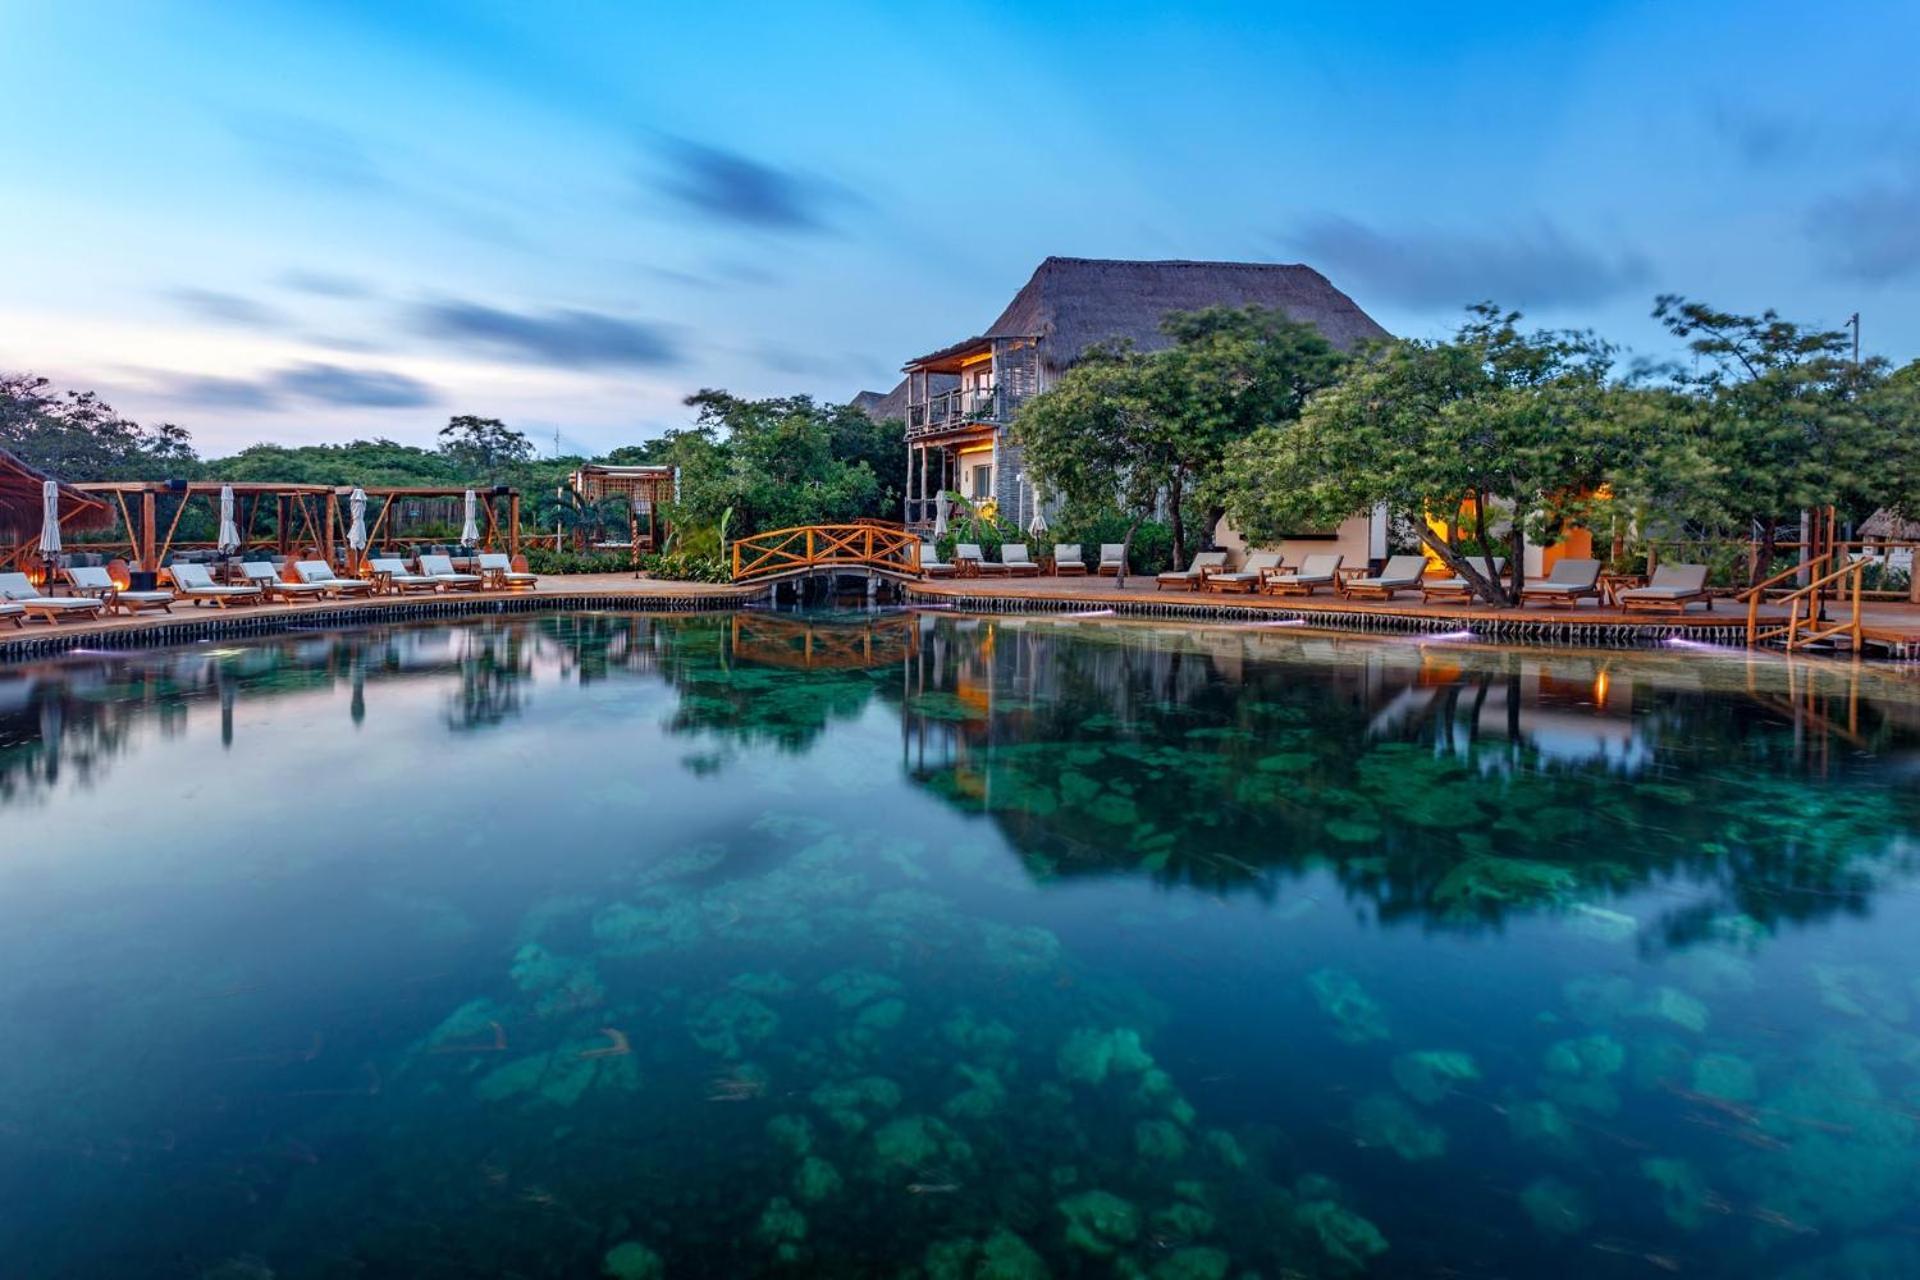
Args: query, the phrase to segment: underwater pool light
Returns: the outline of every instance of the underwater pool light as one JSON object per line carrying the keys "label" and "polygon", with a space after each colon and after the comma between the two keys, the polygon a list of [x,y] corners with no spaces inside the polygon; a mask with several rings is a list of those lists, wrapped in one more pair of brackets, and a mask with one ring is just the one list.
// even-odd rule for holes
{"label": "underwater pool light", "polygon": [[1424,635],[1418,638],[1417,643],[1471,641],[1477,638],[1476,633],[1468,629],[1458,630]]}
{"label": "underwater pool light", "polygon": [[1060,616],[1070,618],[1086,618],[1112,616],[1116,613],[1113,608],[1099,609],[1064,613]]}

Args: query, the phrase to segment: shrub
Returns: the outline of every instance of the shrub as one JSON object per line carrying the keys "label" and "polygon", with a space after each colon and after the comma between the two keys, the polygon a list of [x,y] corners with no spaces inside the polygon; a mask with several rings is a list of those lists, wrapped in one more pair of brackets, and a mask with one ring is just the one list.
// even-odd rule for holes
{"label": "shrub", "polygon": [[[1049,535],[1054,542],[1080,543],[1089,563],[1097,562],[1101,543],[1123,543],[1131,520],[1116,509],[1082,511],[1071,508],[1062,513]],[[1160,521],[1143,521],[1135,531],[1130,549],[1129,572],[1146,574],[1160,572],[1170,568],[1172,560],[1172,541],[1170,527]]]}
{"label": "shrub", "polygon": [[531,547],[524,550],[530,572],[547,575],[591,574],[632,572],[631,560],[627,552],[583,552],[571,550],[556,551],[539,547]]}
{"label": "shrub", "polygon": [[709,583],[725,583],[731,581],[730,565],[717,555],[695,555],[680,550],[643,556],[640,567],[652,576],[667,580]]}

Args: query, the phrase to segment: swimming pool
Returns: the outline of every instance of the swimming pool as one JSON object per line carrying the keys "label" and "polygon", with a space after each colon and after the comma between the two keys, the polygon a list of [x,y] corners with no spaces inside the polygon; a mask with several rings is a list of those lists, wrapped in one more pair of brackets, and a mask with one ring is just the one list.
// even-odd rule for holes
{"label": "swimming pool", "polygon": [[1915,950],[1920,695],[1897,674],[1741,654],[1569,653],[1237,628],[896,613],[845,616],[576,614],[409,625],[0,669],[0,1252],[7,1274],[71,1276],[1094,1275],[1920,1275],[1920,963]]}

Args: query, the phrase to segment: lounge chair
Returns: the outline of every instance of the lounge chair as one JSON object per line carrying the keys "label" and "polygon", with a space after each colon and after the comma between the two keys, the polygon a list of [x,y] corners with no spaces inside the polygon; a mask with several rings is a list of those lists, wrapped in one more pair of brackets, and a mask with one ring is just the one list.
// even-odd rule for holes
{"label": "lounge chair", "polygon": [[1377,576],[1350,578],[1343,583],[1336,584],[1341,594],[1349,598],[1361,597],[1390,601],[1398,591],[1419,589],[1425,576],[1426,558],[1418,554],[1391,556]]}
{"label": "lounge chair", "polygon": [[377,587],[398,594],[413,592],[435,593],[440,590],[442,585],[436,578],[422,574],[416,574],[408,571],[403,560],[396,558],[371,559],[368,563],[369,569],[374,573]]}
{"label": "lounge chair", "polygon": [[955,566],[940,559],[936,544],[932,543],[924,543],[920,545],[919,568],[922,575],[929,578],[942,578],[955,576]]}
{"label": "lounge chair", "polygon": [[[1454,576],[1445,578],[1425,580],[1420,584],[1424,603],[1435,600],[1468,601],[1473,597],[1473,586],[1466,578]],[[1485,579],[1496,582],[1505,576],[1507,562],[1505,557],[1479,557],[1467,557],[1468,564]]]}
{"label": "lounge chair", "polygon": [[1228,553],[1223,551],[1197,552],[1187,570],[1172,570],[1160,573],[1156,578],[1156,589],[1196,590],[1204,588],[1207,577],[1211,574],[1224,570]]}
{"label": "lounge chair", "polygon": [[1088,571],[1080,544],[1056,544],[1053,551],[1054,563],[1055,576],[1085,576]]}
{"label": "lounge chair", "polygon": [[1208,574],[1204,584],[1208,591],[1257,593],[1267,576],[1281,568],[1282,553],[1269,551],[1250,552],[1238,570]]}
{"label": "lounge chair", "polygon": [[1616,596],[1618,603],[1629,612],[1639,611],[1684,613],[1690,603],[1696,600],[1705,602],[1708,610],[1712,610],[1712,600],[1706,589],[1708,567],[1700,564],[1675,563],[1656,566],[1647,586],[1619,591]]}
{"label": "lounge chair", "polygon": [[1099,560],[1096,571],[1099,576],[1118,576],[1124,569],[1126,544],[1101,544]]}
{"label": "lounge chair", "polygon": [[1537,600],[1575,605],[1580,598],[1599,595],[1598,579],[1602,565],[1598,559],[1563,559],[1555,563],[1547,578],[1523,587],[1521,594],[1521,605]]}
{"label": "lounge chair", "polygon": [[144,610],[170,611],[175,598],[172,592],[160,590],[135,591],[119,589],[104,566],[75,566],[67,570],[69,578],[78,594],[102,600],[106,613],[117,609],[129,615]]}
{"label": "lounge chair", "polygon": [[0,573],[0,600],[7,600],[20,605],[24,613],[52,624],[69,617],[97,617],[105,607],[101,600],[80,596],[51,596],[41,593],[23,572]]}
{"label": "lounge chair", "polygon": [[987,561],[980,544],[957,544],[955,550],[956,567],[965,575],[977,576],[994,575],[1006,575],[1009,571],[1004,564]]}
{"label": "lounge chair", "polygon": [[370,579],[351,579],[338,577],[327,562],[319,560],[296,561],[294,567],[298,581],[305,583],[319,585],[327,589],[328,593],[335,596],[360,595],[371,595],[376,584]]}
{"label": "lounge chair", "polygon": [[536,574],[514,570],[510,557],[503,553],[482,553],[477,558],[477,568],[490,589],[510,590],[533,589],[539,581]]}
{"label": "lounge chair", "polygon": [[450,589],[479,590],[484,587],[484,581],[480,575],[455,571],[450,555],[422,553],[418,559],[420,574],[432,578],[442,586]]}
{"label": "lounge chair", "polygon": [[23,629],[24,625],[22,620],[26,612],[24,606],[9,599],[0,599],[0,619],[11,623],[16,630]]}
{"label": "lounge chair", "polygon": [[242,562],[241,571],[248,583],[258,588],[265,598],[290,603],[297,601],[323,598],[331,593],[323,583],[285,582],[271,562]]}
{"label": "lounge chair", "polygon": [[168,566],[168,572],[174,582],[176,595],[197,605],[210,603],[223,610],[231,604],[248,604],[260,602],[263,593],[259,587],[251,585],[222,585],[214,583],[205,564],[176,562]]}
{"label": "lounge chair", "polygon": [[1266,581],[1264,590],[1273,595],[1312,595],[1320,586],[1335,586],[1343,556],[1337,553],[1318,553],[1305,557],[1299,570],[1292,573],[1270,574]]}
{"label": "lounge chair", "polygon": [[1039,576],[1041,569],[1040,564],[1031,559],[1027,544],[1001,544],[1001,562],[1009,576]]}

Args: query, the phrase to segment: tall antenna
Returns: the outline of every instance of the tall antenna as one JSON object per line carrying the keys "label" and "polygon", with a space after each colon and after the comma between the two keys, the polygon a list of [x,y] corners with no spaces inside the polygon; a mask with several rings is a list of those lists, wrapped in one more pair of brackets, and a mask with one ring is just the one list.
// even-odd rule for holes
{"label": "tall antenna", "polygon": [[1861,355],[1860,315],[1856,310],[1849,318],[1842,327],[1851,327],[1853,331],[1853,361],[1856,367],[1860,365]]}
{"label": "tall antenna", "polygon": [[560,431],[556,425],[554,436],[554,458],[557,459],[560,455]]}

